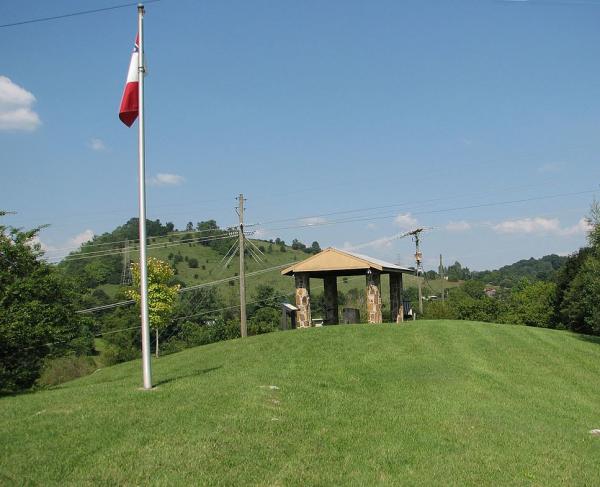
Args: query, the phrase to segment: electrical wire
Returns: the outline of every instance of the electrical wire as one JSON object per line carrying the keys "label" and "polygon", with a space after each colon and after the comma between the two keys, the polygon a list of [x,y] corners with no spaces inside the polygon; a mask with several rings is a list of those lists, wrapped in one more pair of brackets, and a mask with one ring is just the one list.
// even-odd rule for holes
{"label": "electrical wire", "polygon": [[[77,254],[72,256],[68,256],[63,259],[48,261],[53,264],[61,262],[66,262],[76,260],[96,258],[122,254],[133,251],[132,249],[126,248],[122,248],[118,249],[101,251],[98,251],[103,253],[88,252],[90,253]],[[194,243],[198,243],[233,238],[232,236],[226,235],[226,236],[186,240],[173,243],[159,243],[148,245],[147,249],[151,250],[161,248],[167,248]]]}
{"label": "electrical wire", "polygon": [[[239,280],[239,275],[226,278],[183,288],[178,291],[179,293],[183,293],[207,287],[215,286],[226,282]],[[86,314],[122,306],[127,306],[136,302],[133,300],[128,300],[85,309],[76,311],[77,314]],[[291,262],[279,265],[246,274],[246,277],[252,277],[276,270],[292,265],[295,262]]]}
{"label": "electrical wire", "polygon": [[[493,192],[500,192],[504,194],[508,191],[524,189],[530,189],[540,187],[547,187],[546,183],[542,185],[538,184],[533,185],[530,184],[526,185],[510,186],[472,193],[461,193],[447,196],[415,201],[413,200],[408,203],[396,203],[370,207],[357,208],[349,210],[342,210],[325,213],[307,215],[266,221],[246,226],[262,226],[274,223],[282,223],[290,221],[296,221],[345,214],[355,213],[385,209],[396,208],[400,207],[404,211],[418,207],[424,204],[476,196],[486,196]],[[547,178],[543,181],[554,179],[552,178]]]}
{"label": "electrical wire", "polygon": [[[85,242],[78,246],[74,246],[55,248],[47,251],[52,252],[66,250],[77,250],[82,248],[86,248],[100,246],[114,245],[122,243],[129,243],[134,245],[139,242],[139,238],[134,239],[127,239],[119,241],[115,241],[94,243],[93,241]],[[147,236],[147,239],[164,238],[174,236],[179,236],[190,235],[199,233],[218,232],[230,232],[229,227],[223,228],[192,231],[183,230],[179,231],[169,232],[163,235],[159,235]]]}
{"label": "electrical wire", "polygon": [[[54,16],[31,19],[9,23],[0,25],[0,28],[5,28],[18,26],[35,23],[44,22],[68,18],[77,16],[86,15],[109,11],[129,7],[138,5],[138,2],[133,2],[129,3],[94,9],[72,12]],[[162,0],[145,0],[144,4],[156,3]]]}
{"label": "electrical wire", "polygon": [[[473,209],[506,205],[527,202],[538,201],[561,197],[597,193],[598,189],[575,192],[563,193],[527,198],[478,204],[464,206],[430,210],[426,210],[412,213],[414,215],[432,214],[456,211],[469,209]],[[361,216],[345,219],[320,222],[282,227],[268,228],[263,228],[263,230],[268,231],[285,230],[312,227],[317,227],[334,225],[348,223],[370,221],[393,218],[397,217],[397,213],[389,213],[383,215],[365,216]]]}

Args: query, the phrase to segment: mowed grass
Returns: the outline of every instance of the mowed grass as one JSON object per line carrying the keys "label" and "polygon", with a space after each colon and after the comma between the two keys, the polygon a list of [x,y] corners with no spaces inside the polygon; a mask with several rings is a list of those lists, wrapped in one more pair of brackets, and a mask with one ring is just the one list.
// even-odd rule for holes
{"label": "mowed grass", "polygon": [[155,391],[140,391],[140,361],[121,364],[51,390],[0,399],[0,485],[295,485],[600,485],[600,437],[591,437],[589,430],[600,427],[600,341],[564,332],[505,325],[443,321],[418,321],[400,325],[350,325],[275,333],[191,349],[154,361]]}

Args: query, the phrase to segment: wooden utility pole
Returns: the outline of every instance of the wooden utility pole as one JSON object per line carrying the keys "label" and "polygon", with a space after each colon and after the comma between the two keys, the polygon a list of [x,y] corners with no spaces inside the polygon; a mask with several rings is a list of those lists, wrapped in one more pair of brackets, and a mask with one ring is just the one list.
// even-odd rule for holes
{"label": "wooden utility pole", "polygon": [[239,279],[240,289],[239,287],[240,301],[240,321],[241,337],[247,337],[246,308],[245,283],[244,238],[244,197],[241,193],[238,198],[239,204],[237,209],[239,217],[239,260],[240,264]]}
{"label": "wooden utility pole", "polygon": [[422,290],[423,272],[421,264],[422,259],[422,255],[420,250],[419,232],[414,235],[416,247],[415,257],[417,265],[418,289],[419,310],[419,314],[422,315],[423,313],[423,295]]}
{"label": "wooden utility pole", "polygon": [[422,259],[422,254],[420,251],[420,233],[427,229],[424,228],[418,228],[406,234],[408,235],[412,235],[415,242],[416,249],[415,253],[416,267],[416,275],[418,279],[418,290],[419,310],[419,314],[422,315],[423,313],[423,306],[422,283],[423,276]]}
{"label": "wooden utility pole", "polygon": [[441,282],[441,294],[442,292],[441,298],[443,302],[445,299],[445,287],[444,270],[442,258],[442,254],[440,254],[439,275]]}

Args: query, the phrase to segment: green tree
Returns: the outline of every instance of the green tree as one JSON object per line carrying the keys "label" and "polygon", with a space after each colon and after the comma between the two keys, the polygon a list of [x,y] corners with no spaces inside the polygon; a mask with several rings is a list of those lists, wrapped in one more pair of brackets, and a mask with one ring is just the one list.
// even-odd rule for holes
{"label": "green tree", "polygon": [[306,249],[306,245],[301,242],[297,239],[294,239],[292,243],[292,249],[295,250],[304,250]]}
{"label": "green tree", "polygon": [[524,279],[519,285],[513,288],[509,298],[506,312],[500,317],[500,321],[508,323],[521,324],[538,327],[550,327],[552,324],[554,297],[556,293],[556,285],[550,282],[538,281],[532,283]]}
{"label": "green tree", "polygon": [[559,312],[562,323],[568,328],[574,331],[583,333],[600,335],[600,257],[595,253],[591,253],[583,262],[564,293],[562,302],[559,305]]}
{"label": "green tree", "polygon": [[39,244],[34,243],[40,228],[26,231],[0,225],[0,390],[13,391],[30,388],[40,376],[45,360],[70,353],[79,355],[91,353],[93,349],[93,338],[89,330],[89,322],[75,313],[75,294],[73,284],[40,258],[43,254]]}
{"label": "green tree", "polygon": [[[147,260],[148,290],[148,305],[150,325],[154,328],[156,339],[156,357],[159,357],[159,332],[167,323],[173,312],[178,292],[180,288],[179,284],[169,285],[169,281],[174,277],[174,272],[168,263],[152,257]],[[128,290],[128,296],[136,301],[136,305],[140,306],[141,299],[140,292],[140,267],[139,263],[135,263],[131,266],[134,287]]]}
{"label": "green tree", "polygon": [[248,333],[251,335],[255,335],[272,332],[278,329],[280,317],[280,312],[274,308],[268,307],[264,307],[257,310],[249,320]]}
{"label": "green tree", "polygon": [[600,203],[594,201],[591,206],[590,213],[587,221],[590,227],[588,238],[589,247],[581,249],[568,260],[558,276],[555,299],[555,315],[556,324],[577,332],[592,334],[600,334],[600,286]]}

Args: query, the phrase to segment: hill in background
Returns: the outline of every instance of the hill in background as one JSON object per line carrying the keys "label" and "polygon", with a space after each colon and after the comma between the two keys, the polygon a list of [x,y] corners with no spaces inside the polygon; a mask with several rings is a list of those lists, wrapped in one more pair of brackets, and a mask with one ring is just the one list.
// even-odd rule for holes
{"label": "hill in background", "polygon": [[567,261],[569,257],[550,254],[537,259],[536,258],[524,259],[512,264],[504,266],[496,270],[473,272],[472,277],[479,280],[492,284],[505,287],[511,287],[524,278],[534,281],[552,281],[555,277],[557,272]]}

